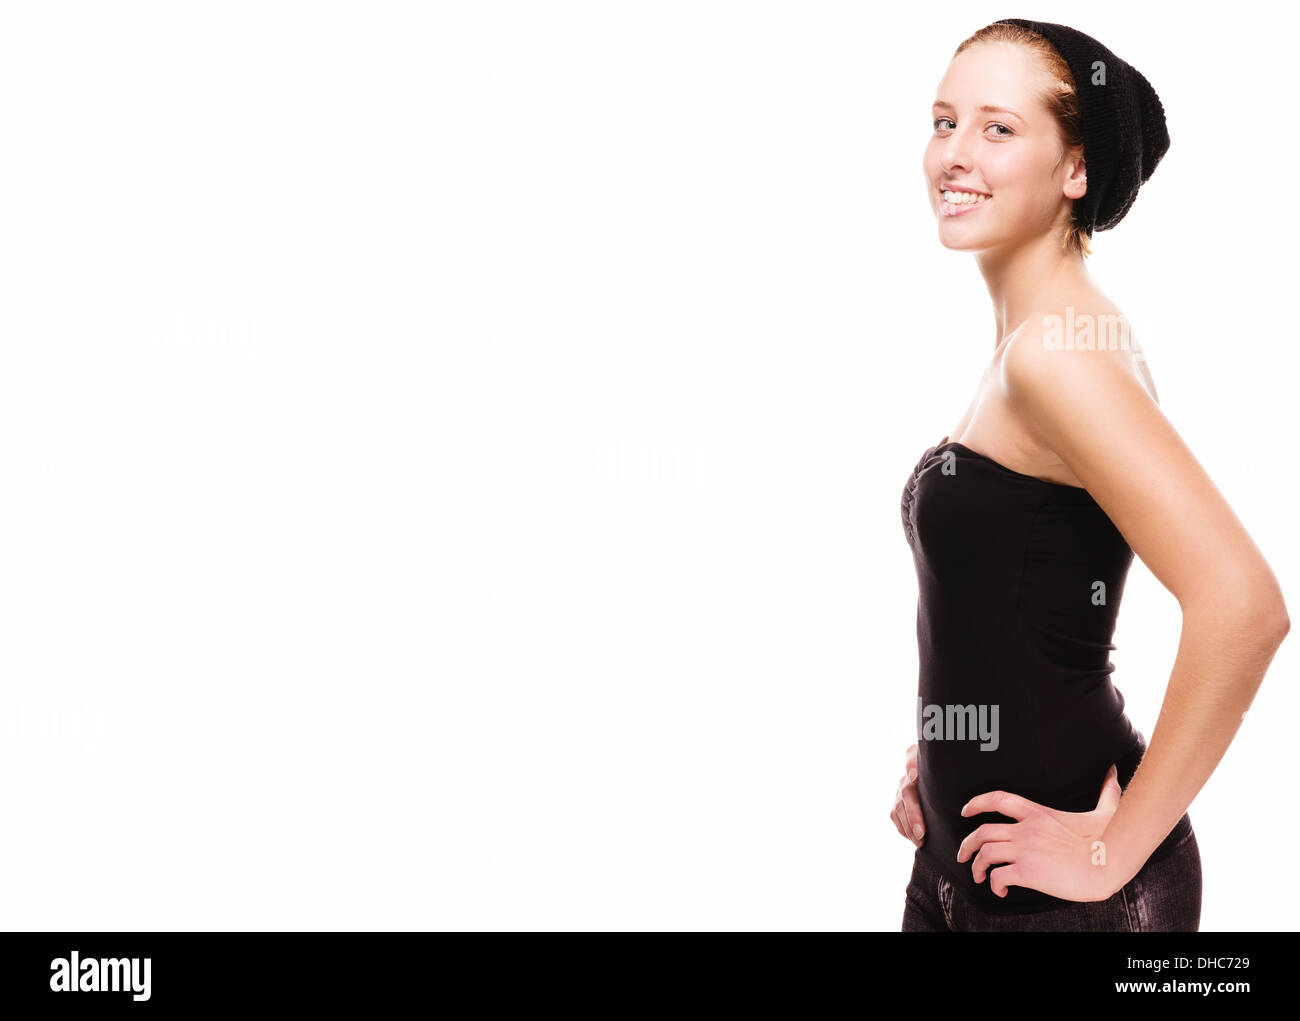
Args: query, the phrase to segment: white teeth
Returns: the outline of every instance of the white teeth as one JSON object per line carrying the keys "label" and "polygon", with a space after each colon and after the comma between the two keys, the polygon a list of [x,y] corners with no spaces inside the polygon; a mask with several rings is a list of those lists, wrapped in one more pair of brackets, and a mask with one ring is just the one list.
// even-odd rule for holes
{"label": "white teeth", "polygon": [[957,192],[944,190],[942,194],[944,200],[952,204],[969,204],[982,202],[986,200],[987,196],[966,192]]}

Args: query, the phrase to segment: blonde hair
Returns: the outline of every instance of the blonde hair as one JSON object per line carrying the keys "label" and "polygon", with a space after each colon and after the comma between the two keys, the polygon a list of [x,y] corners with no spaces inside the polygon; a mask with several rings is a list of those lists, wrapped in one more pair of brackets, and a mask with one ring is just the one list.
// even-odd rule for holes
{"label": "blonde hair", "polygon": [[[1066,154],[1076,148],[1083,150],[1083,123],[1076,83],[1067,63],[1050,41],[1038,33],[1019,25],[1009,24],[990,24],[974,33],[957,47],[954,57],[973,45],[984,42],[1010,42],[1025,46],[1038,55],[1053,81],[1042,97],[1046,107],[1058,124]],[[1090,238],[1085,226],[1073,215],[1062,239],[1062,247],[1072,249],[1086,259],[1090,254]]]}

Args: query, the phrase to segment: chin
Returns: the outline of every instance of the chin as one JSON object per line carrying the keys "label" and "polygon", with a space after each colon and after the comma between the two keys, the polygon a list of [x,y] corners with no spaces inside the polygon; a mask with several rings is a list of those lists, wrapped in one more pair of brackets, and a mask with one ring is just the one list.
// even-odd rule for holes
{"label": "chin", "polygon": [[974,232],[968,235],[960,236],[955,233],[947,233],[941,228],[939,232],[939,241],[945,248],[955,251],[977,251],[989,247],[982,235]]}
{"label": "chin", "polygon": [[978,223],[958,223],[936,211],[938,239],[943,247],[955,251],[980,252],[996,246],[1005,240],[1005,233],[1000,224],[989,221]]}

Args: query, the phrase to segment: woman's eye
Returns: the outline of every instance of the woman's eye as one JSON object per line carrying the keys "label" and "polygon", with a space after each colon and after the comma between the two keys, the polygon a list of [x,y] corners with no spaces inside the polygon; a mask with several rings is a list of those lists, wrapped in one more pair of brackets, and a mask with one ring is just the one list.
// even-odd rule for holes
{"label": "woman's eye", "polygon": [[[1002,130],[996,133],[995,137],[1007,137],[1015,133],[1010,128],[1005,125],[999,123],[989,124],[989,128],[996,128]],[[956,125],[950,118],[935,118],[932,125],[935,130],[951,130],[951,128],[941,128],[941,124]]]}

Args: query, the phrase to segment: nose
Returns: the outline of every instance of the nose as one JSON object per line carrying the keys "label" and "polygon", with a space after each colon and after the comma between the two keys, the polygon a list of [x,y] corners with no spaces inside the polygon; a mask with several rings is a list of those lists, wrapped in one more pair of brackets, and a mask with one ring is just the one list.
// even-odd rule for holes
{"label": "nose", "polygon": [[956,176],[954,171],[959,170],[964,173],[969,173],[971,166],[971,160],[966,149],[950,144],[943,149],[939,162],[945,176],[950,178]]}
{"label": "nose", "polygon": [[972,166],[971,151],[972,140],[960,125],[943,142],[940,152],[939,164],[946,177],[953,177],[955,169],[969,174]]}

